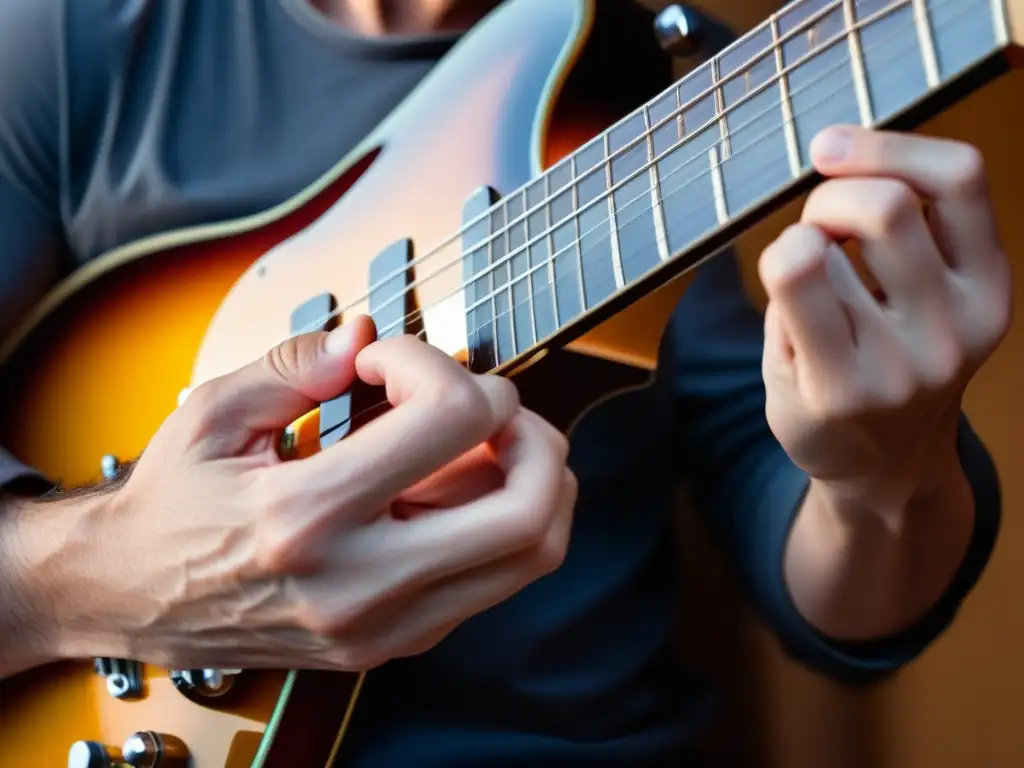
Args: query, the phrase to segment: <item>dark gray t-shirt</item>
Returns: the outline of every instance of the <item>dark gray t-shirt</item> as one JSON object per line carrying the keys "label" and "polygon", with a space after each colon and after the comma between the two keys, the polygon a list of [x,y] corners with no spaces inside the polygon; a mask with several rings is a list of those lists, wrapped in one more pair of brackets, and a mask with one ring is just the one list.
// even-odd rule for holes
{"label": "dark gray t-shirt", "polygon": [[[931,614],[906,634],[869,646],[838,647],[807,627],[788,600],[781,569],[786,533],[808,482],[777,444],[764,418],[761,319],[745,299],[734,260],[722,257],[701,270],[666,332],[658,378],[652,388],[616,398],[589,416],[575,433],[570,460],[582,487],[571,547],[562,569],[465,624],[428,654],[387,665],[370,676],[342,755],[354,766],[515,765],[676,765],[703,712],[701,688],[675,672],[664,650],[676,616],[676,587],[671,555],[670,514],[674,474],[686,474],[700,508],[752,598],[791,651],[833,673],[864,677],[891,670],[912,658],[945,627],[988,560],[1000,515],[995,476],[987,455],[965,422],[960,449],[978,500],[978,525],[973,545],[957,581]],[[365,41],[345,35],[300,0],[0,0],[0,333],[6,332],[61,275],[116,246],[170,228],[228,219],[264,210],[292,196],[327,171],[396,106],[452,44],[452,39]],[[0,484],[29,471],[0,452]],[[650,18],[636,10],[637,37],[648,35]],[[630,57],[606,57],[618,68]]]}

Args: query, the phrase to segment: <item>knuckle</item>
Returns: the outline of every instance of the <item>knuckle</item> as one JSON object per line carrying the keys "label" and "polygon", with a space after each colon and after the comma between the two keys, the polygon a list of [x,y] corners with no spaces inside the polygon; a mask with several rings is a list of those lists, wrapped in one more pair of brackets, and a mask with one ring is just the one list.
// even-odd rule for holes
{"label": "knuckle", "polygon": [[553,452],[555,461],[563,465],[567,463],[571,448],[571,444],[567,435],[553,427],[550,431],[550,442]]}
{"label": "knuckle", "polygon": [[342,644],[331,653],[330,662],[333,666],[348,672],[361,672],[368,671],[384,663],[388,659],[377,649],[362,643]]}
{"label": "knuckle", "polygon": [[933,389],[943,388],[959,378],[965,367],[967,360],[967,354],[963,345],[950,336],[946,342],[938,342],[933,346],[921,373],[922,383],[926,388]]}
{"label": "knuckle", "polygon": [[275,377],[285,380],[289,380],[297,374],[306,370],[313,364],[316,353],[315,345],[310,342],[311,336],[294,336],[271,348],[263,357],[261,362],[264,368]]}
{"label": "knuckle", "polygon": [[986,184],[986,168],[983,153],[977,148],[971,144],[957,142],[952,144],[948,159],[952,167],[951,179],[955,192],[970,194],[976,194],[984,191]]}
{"label": "knuckle", "polygon": [[567,499],[570,507],[574,507],[578,498],[579,490],[579,481],[575,473],[567,468],[565,472],[565,488]]}
{"label": "knuckle", "polygon": [[[267,574],[285,574],[291,572],[302,565],[303,553],[303,532],[306,528],[297,522],[294,512],[299,502],[289,491],[282,487],[271,490],[259,490],[255,496],[260,500],[255,505],[260,511],[256,527],[257,540],[256,551],[256,563]],[[309,557],[308,551],[304,556]]]}
{"label": "knuckle", "polygon": [[1000,343],[1008,334],[1013,321],[1014,307],[1012,284],[1008,281],[1002,286],[977,308],[971,311],[972,321],[974,328],[971,341],[973,346],[977,346],[983,349],[991,349]]}
{"label": "knuckle", "polygon": [[308,601],[303,604],[299,616],[300,627],[317,636],[342,641],[353,634],[367,615],[370,607],[367,602],[357,601],[343,601],[334,605]]}
{"label": "knuckle", "polygon": [[920,215],[921,208],[919,199],[913,191],[907,184],[897,181],[887,181],[878,183],[878,195],[874,198],[875,206],[873,216],[876,233],[880,236],[890,235],[900,230],[916,215]]}
{"label": "knuckle", "polygon": [[508,402],[512,407],[513,413],[521,404],[519,389],[511,380],[504,376],[486,374],[486,378],[490,381],[502,401]]}
{"label": "knuckle", "polygon": [[550,529],[551,517],[551,511],[537,506],[527,508],[520,508],[512,526],[512,537],[521,549],[528,549],[540,546],[546,537]]}
{"label": "knuckle", "polygon": [[536,550],[537,554],[536,563],[542,576],[558,570],[564,563],[568,550],[568,537],[554,532],[543,540]]}
{"label": "knuckle", "polygon": [[824,234],[818,227],[803,223],[789,225],[764,251],[758,262],[759,277],[768,293],[777,294],[784,291],[824,260],[828,242]]}
{"label": "knuckle", "polygon": [[908,371],[894,369],[887,375],[879,378],[876,383],[866,390],[865,403],[865,410],[891,412],[904,408],[910,404],[913,399],[918,386],[914,376]]}
{"label": "knuckle", "polygon": [[469,375],[470,374],[455,376],[436,387],[434,391],[434,401],[433,405],[450,418],[467,421],[471,423],[489,416],[491,410],[486,396]]}
{"label": "knuckle", "polygon": [[192,390],[182,405],[179,411],[185,416],[195,434],[201,434],[211,431],[216,423],[225,399],[222,394],[224,386],[223,382],[217,378],[206,382]]}
{"label": "knuckle", "polygon": [[291,571],[294,558],[294,544],[292,535],[281,523],[278,516],[268,515],[259,523],[256,551],[256,562],[260,570],[265,574],[284,574]]}
{"label": "knuckle", "polygon": [[864,409],[866,400],[869,399],[869,393],[853,378],[844,378],[838,381],[831,380],[822,386],[815,389],[807,399],[808,409],[815,420],[824,423],[841,423],[852,418]]}

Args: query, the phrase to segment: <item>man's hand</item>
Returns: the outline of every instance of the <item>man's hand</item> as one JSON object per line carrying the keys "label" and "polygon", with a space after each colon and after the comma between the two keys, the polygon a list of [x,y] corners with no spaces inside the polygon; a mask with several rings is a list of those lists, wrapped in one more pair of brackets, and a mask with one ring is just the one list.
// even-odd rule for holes
{"label": "man's hand", "polygon": [[[764,373],[768,396],[767,415],[773,431],[792,458],[815,479],[841,489],[869,488],[892,508],[901,509],[929,473],[948,470],[962,395],[970,378],[1009,330],[1012,288],[1008,263],[998,240],[980,155],[975,149],[956,142],[839,127],[821,134],[812,145],[817,168],[834,178],[820,185],[807,200],[801,222],[787,229],[765,252],[759,266],[768,295]],[[858,240],[865,263],[885,297],[873,296],[835,240],[849,238]]]}
{"label": "man's hand", "polygon": [[[762,254],[760,273],[769,297],[763,365],[769,424],[785,450],[814,480],[791,539],[787,573],[793,595],[807,614],[825,615],[828,603],[879,600],[876,586],[891,594],[906,591],[907,613],[921,613],[946,587],[968,544],[974,507],[955,448],[962,396],[969,380],[1005,336],[1010,323],[1012,287],[1008,263],[998,238],[980,153],[961,143],[840,126],[825,131],[812,143],[812,160],[827,179],[807,199],[801,222],[789,228]],[[911,619],[896,607],[890,615],[875,609],[874,621],[823,620],[838,634],[861,634],[857,626],[892,631]],[[881,290],[870,290],[835,241],[856,240],[866,267]],[[912,563],[885,547],[896,542],[924,559]],[[850,574],[871,570],[882,577],[876,585]]]}
{"label": "man's hand", "polygon": [[[560,565],[568,544],[577,483],[566,466],[567,439],[520,404],[515,386],[502,378],[470,374],[440,351],[408,337],[370,343],[373,325],[363,319],[332,333],[293,338],[246,368],[198,387],[155,435],[124,486],[115,492],[53,502],[54,510],[26,509],[15,515],[19,560],[46,582],[39,596],[48,625],[35,635],[55,637],[54,657],[120,656],[176,668],[253,667],[368,669],[394,657],[425,652],[465,619],[501,601]],[[327,450],[303,460],[280,462],[274,449],[280,429],[316,405],[346,389],[357,376],[369,384],[384,385],[393,409]]]}

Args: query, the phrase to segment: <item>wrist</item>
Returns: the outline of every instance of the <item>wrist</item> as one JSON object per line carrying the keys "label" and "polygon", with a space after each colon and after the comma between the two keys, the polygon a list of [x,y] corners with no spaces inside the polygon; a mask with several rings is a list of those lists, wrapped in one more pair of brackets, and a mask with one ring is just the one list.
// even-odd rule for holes
{"label": "wrist", "polygon": [[810,494],[816,502],[815,507],[826,510],[838,519],[863,520],[866,515],[883,524],[891,533],[899,534],[916,511],[930,509],[955,487],[959,496],[960,486],[966,482],[954,445],[948,450],[936,451],[920,460],[882,471],[871,477],[848,480],[820,480],[812,478]]}
{"label": "wrist", "polygon": [[112,633],[92,624],[92,595],[101,585],[106,559],[99,550],[102,545],[101,522],[107,495],[99,493],[42,501],[32,498],[8,495],[0,500],[0,635],[3,639],[0,678],[21,670],[65,659],[113,655]]}

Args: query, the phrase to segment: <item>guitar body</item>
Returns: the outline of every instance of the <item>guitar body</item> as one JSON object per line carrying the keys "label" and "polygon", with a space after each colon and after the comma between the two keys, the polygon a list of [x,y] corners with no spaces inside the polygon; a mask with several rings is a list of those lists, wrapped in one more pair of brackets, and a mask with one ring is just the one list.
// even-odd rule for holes
{"label": "guitar body", "polygon": [[[587,63],[587,47],[605,21],[594,0],[512,0],[474,30],[379,128],[314,186],[275,209],[247,219],[158,235],[112,252],[86,266],[53,291],[2,349],[0,444],[66,487],[98,480],[103,456],[134,459],[177,404],[182,391],[249,362],[292,333],[291,314],[306,301],[327,291],[345,308],[339,320],[370,311],[371,268],[393,243],[408,237],[417,258],[462,226],[465,203],[481,185],[510,192],[611,123],[626,109],[593,102],[574,82],[573,71]],[[245,670],[223,697],[194,700],[177,691],[166,670],[144,665],[142,697],[121,700],[108,693],[107,680],[87,661],[46,666],[5,681],[0,690],[0,762],[12,765],[65,765],[70,744],[83,739],[119,747],[131,733],[148,730],[177,737],[188,746],[195,768],[326,765],[337,746],[359,678],[353,675]],[[646,385],[659,338],[683,285],[678,280],[576,339],[570,350],[551,351],[544,360],[515,374],[525,402],[568,431],[581,413],[614,391]],[[473,356],[460,295],[459,241],[409,270],[411,280],[426,280],[414,298],[424,310],[421,326],[428,341],[463,359]],[[651,96],[650,84],[636,84],[649,90],[614,94],[620,103],[635,106]],[[545,381],[573,375],[579,387],[547,387]]]}
{"label": "guitar body", "polygon": [[[647,28],[629,29],[621,4],[586,0],[507,0],[445,57],[423,83],[372,134],[310,188],[274,209],[245,219],[152,236],[93,261],[55,289],[0,350],[0,445],[68,487],[97,480],[104,456],[134,459],[189,388],[248,363],[291,334],[372,313],[381,334],[414,333],[477,370],[513,376],[527,405],[567,432],[605,397],[648,384],[662,331],[687,281],[679,277],[755,221],[817,181],[799,146],[828,121],[908,128],[1006,70],[1019,56],[1024,0],[895,2],[859,22],[866,34],[885,31],[891,46],[857,46],[824,21],[818,0],[793,11],[804,19],[787,38],[783,79],[798,84],[785,90],[760,67],[738,68],[708,89],[697,76],[655,98],[670,76]],[[69,746],[82,739],[119,747],[133,732],[150,731],[181,740],[195,768],[329,766],[358,698],[362,675],[244,670],[222,696],[203,696],[159,668],[106,660],[99,675],[90,661],[50,665],[5,681],[0,689],[0,761],[5,765],[64,765]],[[298,445],[328,443],[352,425],[332,403],[297,427]],[[738,108],[760,113],[766,96],[781,122],[751,144]],[[139,674],[139,695],[118,698],[108,691],[109,671]],[[764,51],[774,32],[762,25],[759,40],[729,49],[733,58]],[[635,68],[650,63],[650,76],[615,76],[611,50]],[[821,93],[847,97],[847,111],[816,112]],[[717,79],[721,58],[694,73]],[[557,284],[519,280],[541,269]],[[891,76],[928,65],[916,81]],[[544,302],[556,317],[542,322]]]}

